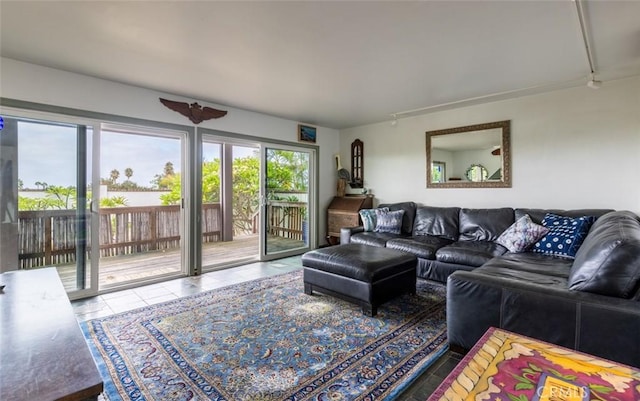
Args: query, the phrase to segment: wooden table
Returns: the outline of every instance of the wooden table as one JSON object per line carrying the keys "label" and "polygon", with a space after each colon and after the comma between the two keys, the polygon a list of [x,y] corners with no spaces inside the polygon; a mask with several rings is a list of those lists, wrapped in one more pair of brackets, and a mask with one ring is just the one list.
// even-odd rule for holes
{"label": "wooden table", "polygon": [[0,274],[0,284],[7,286],[0,295],[0,400],[9,401],[96,400],[103,389],[103,383],[76,319],[72,307],[54,267],[41,269],[14,271]]}
{"label": "wooden table", "polygon": [[640,369],[627,366],[495,328],[490,328],[429,398],[428,401],[461,400],[500,400],[505,401],[562,400],[599,400],[636,401],[640,400]]}

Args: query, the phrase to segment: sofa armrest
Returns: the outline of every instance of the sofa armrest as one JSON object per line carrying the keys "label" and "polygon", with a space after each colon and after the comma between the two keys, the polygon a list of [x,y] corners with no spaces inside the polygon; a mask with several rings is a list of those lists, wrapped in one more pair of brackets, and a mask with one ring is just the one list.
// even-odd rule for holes
{"label": "sofa armrest", "polygon": [[633,366],[640,366],[640,344],[636,337],[640,329],[640,302],[561,288],[565,283],[552,283],[556,279],[548,277],[549,283],[534,283],[521,279],[488,275],[481,272],[458,271],[449,276],[447,284],[447,327],[449,344],[456,348],[470,349],[488,328],[493,326],[587,353]]}
{"label": "sofa armrest", "polygon": [[357,226],[355,227],[342,227],[340,233],[340,244],[346,244],[350,243],[351,237],[354,234],[364,232],[364,227],[362,226]]}

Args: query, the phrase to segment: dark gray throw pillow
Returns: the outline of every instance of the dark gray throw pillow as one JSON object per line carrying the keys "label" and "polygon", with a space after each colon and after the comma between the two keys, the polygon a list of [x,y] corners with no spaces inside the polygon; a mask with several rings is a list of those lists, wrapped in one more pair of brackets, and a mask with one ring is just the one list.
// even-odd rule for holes
{"label": "dark gray throw pillow", "polygon": [[394,211],[384,210],[387,208],[380,208],[375,210],[376,216],[376,223],[375,232],[397,234],[401,234],[402,223],[402,219],[405,212],[404,210],[398,210]]}

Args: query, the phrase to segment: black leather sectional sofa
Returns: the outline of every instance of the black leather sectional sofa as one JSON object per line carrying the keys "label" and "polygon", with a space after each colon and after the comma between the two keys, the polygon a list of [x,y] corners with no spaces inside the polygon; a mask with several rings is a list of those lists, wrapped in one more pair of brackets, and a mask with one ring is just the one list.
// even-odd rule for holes
{"label": "black leather sectional sofa", "polygon": [[[418,256],[418,277],[447,283],[447,318],[449,343],[452,348],[470,349],[489,327],[498,327],[640,368],[640,218],[631,212],[599,209],[575,210],[514,209],[510,208],[480,209],[419,206],[411,201],[379,206],[404,211],[401,234],[364,232],[362,226],[341,229],[341,243],[357,243],[398,249]],[[547,212],[570,217],[597,216],[574,260],[530,252],[512,253],[494,241],[519,218],[527,214],[539,225]]]}

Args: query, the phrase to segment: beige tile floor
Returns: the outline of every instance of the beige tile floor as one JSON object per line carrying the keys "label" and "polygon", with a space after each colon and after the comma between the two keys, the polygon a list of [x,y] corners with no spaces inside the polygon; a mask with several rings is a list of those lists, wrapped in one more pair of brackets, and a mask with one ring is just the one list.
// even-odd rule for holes
{"label": "beige tile floor", "polygon": [[198,276],[180,278],[164,282],[104,294],[71,302],[77,318],[81,321],[107,316],[151,305],[210,290],[227,286],[254,279],[285,273],[301,269],[300,256],[266,262],[257,262],[233,268],[206,273]]}

